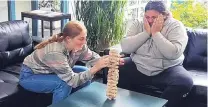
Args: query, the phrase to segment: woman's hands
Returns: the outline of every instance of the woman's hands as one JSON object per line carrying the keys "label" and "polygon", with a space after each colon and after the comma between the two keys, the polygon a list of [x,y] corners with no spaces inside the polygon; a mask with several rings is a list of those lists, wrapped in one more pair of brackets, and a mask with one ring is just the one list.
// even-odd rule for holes
{"label": "woman's hands", "polygon": [[[110,55],[106,55],[102,57],[101,57],[90,70],[91,73],[94,74],[99,71],[103,68],[108,67],[110,63],[109,56]],[[119,65],[124,65],[124,59],[122,58],[120,58],[119,63]],[[122,57],[121,55],[120,57]]]}
{"label": "woman's hands", "polygon": [[162,14],[158,15],[158,16],[154,21],[151,27],[150,25],[146,18],[144,16],[143,22],[144,20],[144,28],[149,35],[150,33],[153,37],[157,32],[160,32],[162,30],[164,22],[164,16]]}
{"label": "woman's hands", "polygon": [[153,36],[156,34],[156,33],[161,31],[163,26],[164,20],[164,18],[162,14],[160,14],[156,20],[154,22],[151,28],[152,37]]}
{"label": "woman's hands", "polygon": [[143,22],[144,20],[144,27],[146,31],[150,36],[151,32],[151,28],[146,18],[144,16]]}
{"label": "woman's hands", "polygon": [[109,55],[104,55],[106,56],[101,57],[90,70],[91,73],[94,74],[99,71],[103,68],[107,67],[108,66],[110,61],[109,60]]}

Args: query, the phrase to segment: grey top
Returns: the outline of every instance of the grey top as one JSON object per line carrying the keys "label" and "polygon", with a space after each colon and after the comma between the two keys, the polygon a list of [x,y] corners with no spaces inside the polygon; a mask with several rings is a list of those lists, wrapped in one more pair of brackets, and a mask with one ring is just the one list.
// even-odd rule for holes
{"label": "grey top", "polygon": [[82,84],[91,79],[92,79],[93,75],[88,71],[78,73],[74,73],[72,70],[72,68],[76,62],[76,61],[80,61],[87,62],[89,66],[90,65],[92,66],[100,56],[94,52],[89,49],[86,45],[80,51],[76,52],[68,51],[65,47],[64,43],[63,42],[59,43],[60,42],[55,42],[47,45],[43,48],[35,50],[32,54],[26,57],[23,63],[24,64],[31,68],[34,73],[37,74],[46,74],[55,73],[60,78],[71,86],[74,87],[76,87]]}
{"label": "grey top", "polygon": [[167,18],[169,19],[165,20],[164,25],[161,31],[157,33],[153,36],[151,36],[145,31],[143,23],[137,20],[134,22],[127,32],[127,36],[121,41],[121,47],[123,52],[131,55],[132,60],[134,61],[137,67],[138,71],[148,76],[152,76],[156,75],[160,73],[166,69],[173,66],[180,65],[183,63],[184,57],[183,53],[187,44],[188,38],[185,27],[184,26],[181,22],[172,18]]}

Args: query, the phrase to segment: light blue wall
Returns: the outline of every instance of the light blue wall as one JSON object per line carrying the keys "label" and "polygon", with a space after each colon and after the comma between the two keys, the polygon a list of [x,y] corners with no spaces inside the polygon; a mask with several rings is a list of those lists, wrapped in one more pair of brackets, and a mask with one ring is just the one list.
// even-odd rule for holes
{"label": "light blue wall", "polygon": [[15,6],[15,0],[9,0],[7,1],[8,9],[8,19],[9,21],[16,20]]}
{"label": "light blue wall", "polygon": [[[67,0],[61,0],[61,5],[60,9],[61,7],[61,12],[65,13],[69,13],[69,1]],[[66,20],[62,20],[61,23],[61,29],[63,29],[63,26],[67,23],[68,19],[64,19]]]}
{"label": "light blue wall", "polygon": [[[38,20],[34,19],[32,21],[32,36],[37,36],[38,32]],[[38,0],[32,0],[31,3],[31,10],[37,10],[38,8]]]}

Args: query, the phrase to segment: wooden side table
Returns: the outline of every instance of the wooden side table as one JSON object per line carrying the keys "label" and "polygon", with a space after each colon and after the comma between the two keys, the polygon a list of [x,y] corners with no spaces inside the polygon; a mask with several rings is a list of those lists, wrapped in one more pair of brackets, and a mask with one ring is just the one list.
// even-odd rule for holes
{"label": "wooden side table", "polygon": [[50,36],[53,35],[53,30],[52,25],[53,21],[57,21],[65,19],[69,19],[70,22],[71,18],[71,14],[64,13],[58,12],[45,11],[41,10],[32,10],[34,11],[21,12],[21,19],[24,20],[24,17],[29,18],[41,20],[41,25],[42,39],[44,36],[44,25],[43,21],[49,21],[50,23]]}

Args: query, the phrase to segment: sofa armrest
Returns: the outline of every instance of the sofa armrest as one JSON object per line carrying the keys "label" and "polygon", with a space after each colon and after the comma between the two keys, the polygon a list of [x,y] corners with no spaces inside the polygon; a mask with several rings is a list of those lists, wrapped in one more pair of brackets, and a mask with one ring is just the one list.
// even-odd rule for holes
{"label": "sofa armrest", "polygon": [[185,60],[184,63],[184,67],[187,69],[199,69],[205,71],[207,71],[207,57],[206,56],[194,55],[187,55]]}
{"label": "sofa armrest", "polygon": [[206,29],[197,29],[187,28],[188,39],[188,43],[186,47],[186,49],[184,53],[185,57],[185,59],[183,63],[185,68],[189,69],[190,68],[197,69],[201,69],[205,71],[207,71],[207,38],[208,30]]}

